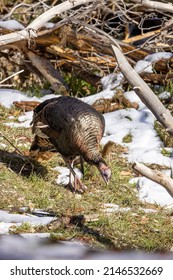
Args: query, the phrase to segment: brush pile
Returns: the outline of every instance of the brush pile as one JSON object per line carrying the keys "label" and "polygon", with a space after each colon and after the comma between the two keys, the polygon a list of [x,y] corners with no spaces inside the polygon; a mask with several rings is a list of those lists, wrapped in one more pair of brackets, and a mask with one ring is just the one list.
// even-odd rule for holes
{"label": "brush pile", "polygon": [[[85,95],[96,92],[99,88],[100,84],[100,79],[104,76],[116,70],[117,63],[110,44],[118,44],[128,59],[132,66],[149,54],[154,52],[163,51],[172,52],[173,33],[172,24],[173,5],[165,1],[142,1],[138,0],[126,1],[119,0],[85,1],[38,1],[37,3],[31,0],[29,4],[26,4],[22,1],[5,1],[0,4],[0,44],[1,86],[9,86],[9,79],[7,83],[6,78],[13,73],[24,70],[10,79],[10,84],[24,89],[36,85],[42,87],[50,87],[54,92],[58,92],[63,95],[69,95],[71,90],[73,95],[78,89],[78,82],[82,81],[79,95]],[[154,84],[167,84],[173,77],[173,57],[167,59],[163,59],[155,63],[154,67],[155,73],[139,73],[146,82]]]}

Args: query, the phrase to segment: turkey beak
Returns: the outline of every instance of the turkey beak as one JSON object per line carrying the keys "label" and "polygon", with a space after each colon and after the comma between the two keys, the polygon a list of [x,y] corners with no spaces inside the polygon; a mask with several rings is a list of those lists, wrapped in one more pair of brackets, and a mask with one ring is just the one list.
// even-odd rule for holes
{"label": "turkey beak", "polygon": [[99,170],[103,179],[104,180],[107,185],[111,177],[111,171],[109,167],[105,165],[101,165],[103,166],[100,166]]}
{"label": "turkey beak", "polygon": [[102,174],[101,174],[104,181],[105,181],[105,182],[107,186],[111,177],[111,173],[110,169],[108,173],[107,171],[105,174],[105,172]]}

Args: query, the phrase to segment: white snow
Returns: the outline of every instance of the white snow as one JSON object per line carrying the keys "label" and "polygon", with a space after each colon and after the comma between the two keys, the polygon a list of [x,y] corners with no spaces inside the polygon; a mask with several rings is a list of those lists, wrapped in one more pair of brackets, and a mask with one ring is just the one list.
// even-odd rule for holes
{"label": "white snow", "polygon": [[[105,203],[103,206],[103,212],[107,213],[124,212],[130,211],[133,209],[130,207],[120,207],[119,205],[111,203]],[[142,208],[140,207],[139,209],[144,212],[147,213],[156,213],[157,211],[158,210],[147,208]]]}
{"label": "white snow", "polygon": [[30,97],[26,95],[27,94],[21,92],[17,90],[9,89],[0,89],[0,104],[6,107],[6,108],[10,108],[13,104],[14,101],[32,101],[30,100],[34,101],[38,101],[40,100],[36,97]]}
{"label": "white snow", "polygon": [[111,89],[116,87],[120,87],[120,83],[124,77],[122,73],[117,73],[119,74],[113,73],[111,74],[110,74],[102,78],[101,81],[103,89],[104,90],[106,90]]}
{"label": "white snow", "polygon": [[25,28],[22,24],[15,20],[7,20],[5,21],[0,21],[0,27],[5,29],[14,30],[21,30]]}
{"label": "white snow", "polygon": [[140,178],[135,178],[136,180],[131,180],[131,183],[133,183],[136,181],[137,185],[138,192],[139,198],[142,202],[145,202],[153,204],[157,204],[163,207],[167,206],[172,205],[173,201],[173,199],[165,189],[164,187],[144,177],[138,177]]}
{"label": "white snow", "polygon": [[[55,181],[59,186],[59,184],[66,185],[69,183],[69,176],[70,172],[68,168],[66,167],[58,166],[56,167],[52,170],[58,171],[60,173]],[[82,177],[82,174],[80,170],[78,168],[74,168],[74,170],[79,179],[83,178]],[[74,180],[74,178],[72,175],[71,177],[71,181],[73,184]]]}
{"label": "white snow", "polygon": [[20,226],[24,223],[27,223],[34,227],[35,226],[46,225],[55,220],[56,220],[56,217],[45,216],[41,217],[34,215],[29,214],[25,214],[21,215],[22,214],[9,213],[9,212],[4,210],[0,210],[0,235],[3,234],[8,234],[10,229],[12,230],[12,227]]}
{"label": "white snow", "polygon": [[136,64],[134,68],[138,73],[142,72],[153,73],[152,65],[151,62],[143,60],[139,60]]}
{"label": "white snow", "polygon": [[138,73],[142,72],[153,73],[152,64],[154,62],[158,61],[162,59],[168,59],[172,57],[173,55],[173,53],[169,52],[159,52],[157,53],[151,54],[145,57],[144,60],[139,60],[136,64],[134,68]]}
{"label": "white snow", "polygon": [[23,127],[28,128],[30,127],[30,123],[32,119],[33,113],[32,111],[28,111],[30,112],[25,112],[25,114],[18,117],[18,122],[20,123],[12,122],[5,123],[6,126],[15,127]]}
{"label": "white snow", "polygon": [[34,240],[34,242],[42,239],[46,239],[47,237],[47,240],[50,236],[50,233],[22,233],[24,234],[20,234],[20,236],[28,240],[31,240],[33,242]]}
{"label": "white snow", "polygon": [[2,143],[0,143],[0,147],[2,150],[2,148],[4,149],[8,146],[6,144]]}
{"label": "white snow", "polygon": [[[162,154],[163,143],[162,142],[154,129],[154,125],[155,117],[151,112],[133,91],[128,91],[123,94],[129,101],[139,103],[139,109],[129,108],[131,109],[124,109],[104,114],[106,125],[104,137],[102,139],[101,144],[105,144],[110,140],[129,148],[127,153],[123,155],[131,162],[137,161],[145,163],[153,163],[167,166],[169,169],[173,164],[172,157],[167,157]],[[146,187],[141,187],[139,191],[139,197],[142,201],[146,196],[148,201],[162,205],[168,205],[173,203],[173,198],[161,187],[162,191],[155,187],[150,187],[152,183],[147,180],[144,181],[141,177],[138,185]],[[123,74],[112,74],[102,79],[103,86],[103,90],[95,95],[82,98],[82,100],[90,104],[92,104],[101,98],[112,98],[116,93],[115,88],[120,87],[120,83],[123,78]],[[49,98],[57,97],[57,95],[50,94],[43,97],[42,98],[30,97],[25,94],[15,90],[3,89],[0,92],[0,104],[8,108],[12,105],[14,101],[20,101],[35,100],[41,102]],[[27,112],[19,117],[17,122],[9,122],[5,125],[20,127],[29,127],[32,117],[32,112]],[[166,53],[162,52],[147,56],[142,63],[136,66],[138,71],[140,71],[144,65],[143,62],[147,65],[146,63],[155,61],[161,58],[168,58],[172,56],[172,53]],[[60,173],[57,179],[57,183],[66,184],[69,177],[69,172],[67,168],[57,167],[57,169]],[[124,143],[123,138],[130,134],[133,140],[129,143]],[[160,94],[160,99],[170,95],[167,91]],[[79,178],[82,174],[78,174]],[[145,189],[144,193],[141,189]]]}
{"label": "white snow", "polygon": [[104,90],[98,93],[93,95],[94,96],[89,96],[81,98],[81,100],[91,105],[98,100],[103,99],[109,99],[113,98],[113,97],[115,94],[115,92],[114,92],[110,89],[106,90]]}
{"label": "white snow", "polygon": [[153,62],[151,63],[158,61],[162,59],[168,59],[172,57],[173,55],[173,53],[171,52],[156,52],[158,53],[154,53],[146,56],[144,60],[146,61]]}
{"label": "white snow", "polygon": [[54,27],[56,25],[54,23],[50,22],[46,22],[44,25],[45,28],[50,29]]}
{"label": "white snow", "polygon": [[166,91],[163,92],[158,95],[160,99],[169,99],[171,97],[171,93]]}
{"label": "white snow", "polygon": [[2,222],[9,223],[15,225],[21,225],[22,223],[26,223],[26,222],[32,225],[33,226],[45,225],[56,219],[55,217],[50,217],[46,216],[40,217],[34,215],[28,214],[23,214],[25,215],[10,213],[8,211],[0,210],[0,225]]}

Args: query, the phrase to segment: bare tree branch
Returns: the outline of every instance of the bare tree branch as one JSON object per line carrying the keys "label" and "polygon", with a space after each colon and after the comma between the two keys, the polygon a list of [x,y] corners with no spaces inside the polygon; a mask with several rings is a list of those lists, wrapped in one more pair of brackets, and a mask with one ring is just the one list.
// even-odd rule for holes
{"label": "bare tree branch", "polygon": [[155,182],[158,183],[164,187],[173,198],[173,179],[172,179],[168,176],[164,174],[159,171],[155,170],[153,170],[138,162],[135,162],[133,165],[133,169],[149,179],[150,179]]}
{"label": "bare tree branch", "polygon": [[139,97],[144,103],[152,112],[156,118],[167,130],[170,134],[173,134],[173,118],[169,110],[167,110],[150,88],[138,74],[131,66],[125,57],[121,52],[116,46],[112,45],[113,50],[115,54],[117,61],[122,72],[128,81],[133,87],[134,90]]}
{"label": "bare tree branch", "polygon": [[164,3],[156,1],[144,0],[140,1],[142,0],[132,0],[132,2],[133,2],[147,8],[152,8],[150,9],[164,12],[168,12],[173,13],[173,7],[172,3]]}

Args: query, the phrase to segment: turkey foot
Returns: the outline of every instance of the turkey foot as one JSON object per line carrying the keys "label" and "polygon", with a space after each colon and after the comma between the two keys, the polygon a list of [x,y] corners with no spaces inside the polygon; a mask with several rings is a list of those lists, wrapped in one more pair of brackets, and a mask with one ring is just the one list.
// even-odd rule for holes
{"label": "turkey foot", "polygon": [[[75,192],[82,193],[87,190],[87,188],[78,177],[75,172],[73,168],[73,166],[74,160],[70,161],[72,162],[67,162],[67,161],[66,159],[67,166],[68,166],[70,171],[69,178],[69,182],[67,186],[71,191]],[[72,183],[72,175],[74,179],[74,183]]]}
{"label": "turkey foot", "polygon": [[87,189],[87,188],[77,176],[76,174],[74,177],[74,190],[81,193],[85,192]]}
{"label": "turkey foot", "polygon": [[75,176],[74,181],[74,183],[70,182],[72,181],[70,179],[69,182],[66,186],[66,188],[73,192],[82,194],[83,193],[87,190],[87,188],[81,181],[77,176]]}

